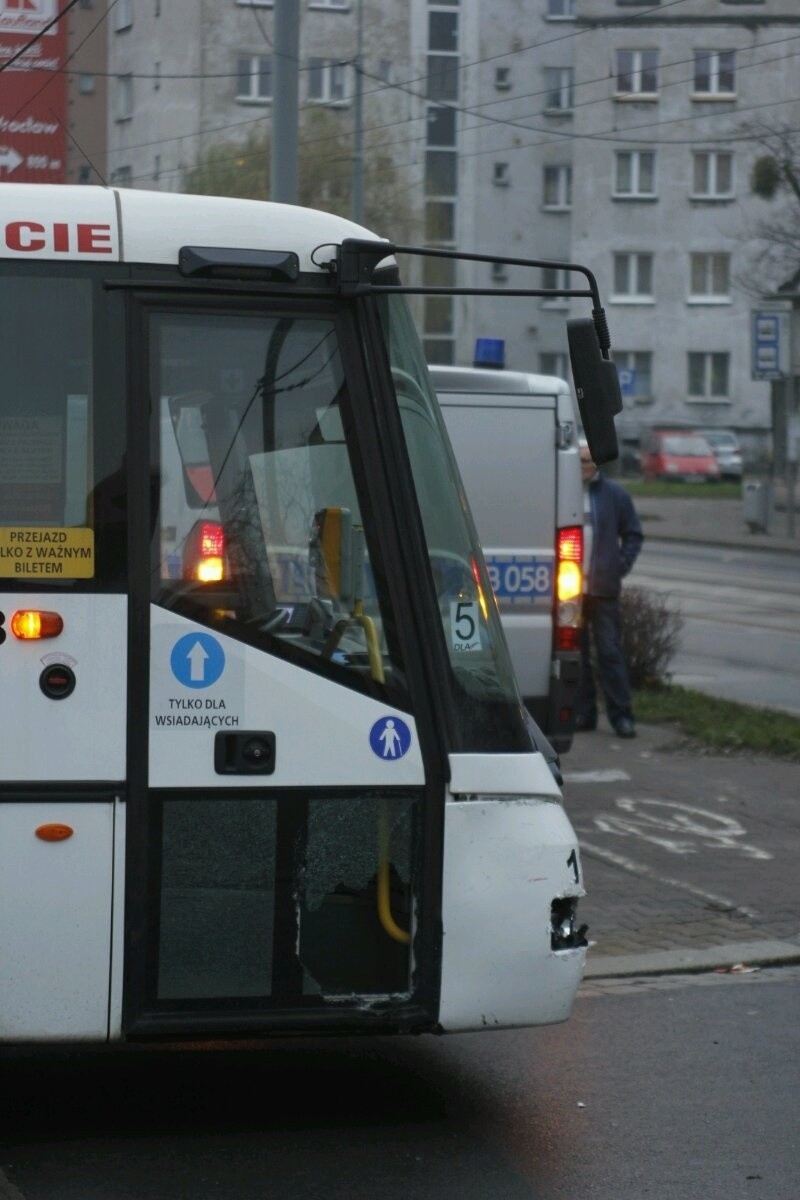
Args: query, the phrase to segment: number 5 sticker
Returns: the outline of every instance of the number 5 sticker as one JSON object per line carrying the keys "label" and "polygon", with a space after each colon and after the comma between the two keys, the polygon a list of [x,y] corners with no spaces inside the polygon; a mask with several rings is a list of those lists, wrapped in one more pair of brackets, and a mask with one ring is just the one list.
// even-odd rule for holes
{"label": "number 5 sticker", "polygon": [[481,646],[479,624],[479,609],[477,600],[460,600],[451,602],[451,620],[452,646],[454,651],[471,651],[480,650]]}

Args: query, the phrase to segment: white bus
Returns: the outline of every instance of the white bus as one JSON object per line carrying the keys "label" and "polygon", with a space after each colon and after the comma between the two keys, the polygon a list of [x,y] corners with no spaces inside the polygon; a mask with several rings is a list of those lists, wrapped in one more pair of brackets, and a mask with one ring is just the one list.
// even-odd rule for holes
{"label": "white bus", "polygon": [[[0,198],[0,1042],[138,1042],[284,1034],[443,1032],[559,1022],[568,1018],[584,964],[587,941],[576,910],[584,889],[578,843],[560,799],[557,760],[521,704],[481,550],[404,296],[397,265],[406,251],[343,219],[294,206],[97,188],[3,184]],[[598,459],[613,455],[613,372],[599,321],[578,321],[573,350],[579,399],[601,378],[589,430]]]}

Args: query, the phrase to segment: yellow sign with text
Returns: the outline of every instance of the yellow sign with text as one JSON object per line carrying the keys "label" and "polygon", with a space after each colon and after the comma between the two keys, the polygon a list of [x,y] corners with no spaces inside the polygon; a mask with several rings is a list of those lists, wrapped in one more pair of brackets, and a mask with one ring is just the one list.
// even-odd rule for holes
{"label": "yellow sign with text", "polygon": [[45,578],[92,578],[94,574],[94,530],[83,527],[32,526],[28,527],[0,527],[0,578],[30,579]]}

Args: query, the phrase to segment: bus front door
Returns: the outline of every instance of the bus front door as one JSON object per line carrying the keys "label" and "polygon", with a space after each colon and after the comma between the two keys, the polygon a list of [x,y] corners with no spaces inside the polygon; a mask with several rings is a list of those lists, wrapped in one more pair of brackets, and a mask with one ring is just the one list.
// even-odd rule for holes
{"label": "bus front door", "polygon": [[348,342],[332,312],[301,304],[272,313],[262,305],[230,313],[203,307],[140,306],[152,431],[149,450],[157,486],[138,497],[149,527],[149,588],[135,602],[150,655],[132,654],[133,695],[147,695],[147,720],[130,733],[143,771],[129,813],[126,1003],[123,1023],[129,1036],[283,1029],[396,1029],[431,1022],[431,999],[420,991],[415,939],[421,904],[423,765],[374,519],[369,520],[342,342]]}

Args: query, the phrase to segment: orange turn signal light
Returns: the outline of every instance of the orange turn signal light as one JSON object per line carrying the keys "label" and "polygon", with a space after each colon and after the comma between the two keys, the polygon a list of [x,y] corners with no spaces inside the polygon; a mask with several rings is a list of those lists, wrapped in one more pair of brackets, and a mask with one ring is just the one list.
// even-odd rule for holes
{"label": "orange turn signal light", "polygon": [[42,840],[54,842],[66,840],[73,835],[74,830],[71,826],[61,823],[54,822],[43,824],[36,828],[35,835]]}
{"label": "orange turn signal light", "polygon": [[35,610],[19,610],[13,614],[10,623],[11,632],[18,638],[22,640],[33,640],[58,636],[63,631],[63,619],[58,613]]}

